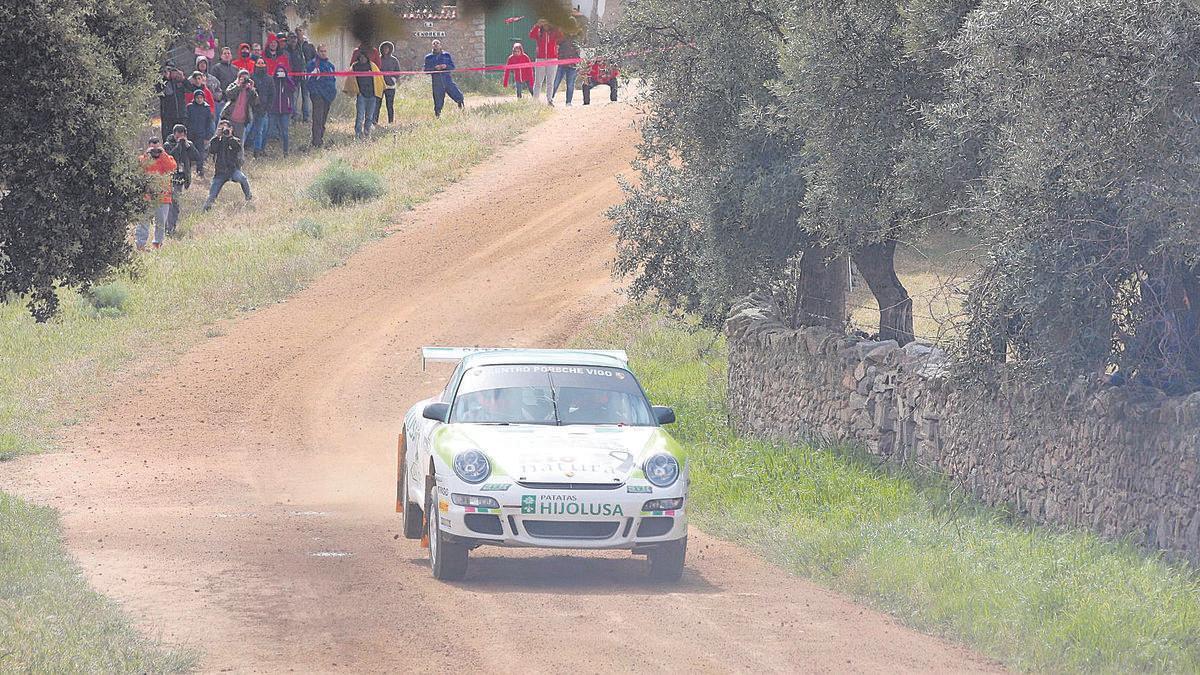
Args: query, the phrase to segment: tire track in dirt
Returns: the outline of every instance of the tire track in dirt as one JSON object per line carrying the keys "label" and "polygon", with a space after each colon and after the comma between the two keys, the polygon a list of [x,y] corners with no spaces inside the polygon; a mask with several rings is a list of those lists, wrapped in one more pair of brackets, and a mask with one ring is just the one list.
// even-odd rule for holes
{"label": "tire track in dirt", "polygon": [[0,470],[0,487],[61,510],[69,545],[94,587],[122,602],[144,629],[204,649],[203,669],[251,672],[416,670],[577,671],[948,671],[995,670],[994,664],[780,571],[734,546],[695,532],[683,584],[662,590],[645,581],[645,562],[623,553],[571,554],[481,549],[473,554],[467,582],[447,586],[431,579],[422,549],[402,538],[394,503],[395,437],[408,404],[441,387],[445,372],[421,373],[416,350],[425,344],[557,346],[619,301],[606,267],[614,248],[603,211],[621,198],[613,176],[628,170],[636,138],[630,106],[601,106],[563,111],[398,223],[395,234],[368,247],[288,301],[248,315],[144,381],[122,383],[113,404],[67,434],[62,453],[24,459]]}

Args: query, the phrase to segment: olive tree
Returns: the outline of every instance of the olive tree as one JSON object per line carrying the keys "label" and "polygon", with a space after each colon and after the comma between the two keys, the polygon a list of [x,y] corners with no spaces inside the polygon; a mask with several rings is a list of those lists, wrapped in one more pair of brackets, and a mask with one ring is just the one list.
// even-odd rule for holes
{"label": "olive tree", "polygon": [[990,258],[971,286],[962,356],[973,367],[1006,361],[1034,382],[1060,381],[1073,375],[1108,371],[1170,390],[1193,390],[1200,386],[1200,136],[1197,83],[1200,79],[1200,15],[1191,4],[1175,0],[1038,0],[983,0],[947,46],[955,64],[949,73],[947,99],[936,108],[930,120],[952,132],[956,146],[974,148],[980,179],[971,189],[967,207],[986,242]]}
{"label": "olive tree", "polygon": [[142,176],[131,152],[133,133],[142,126],[159,38],[147,5],[139,0],[31,0],[0,5],[0,53],[6,54],[9,74],[0,80],[0,100],[15,102],[0,117],[0,297],[10,293],[28,297],[32,314],[41,321],[53,315],[58,305],[57,287],[90,284],[127,258],[126,224],[144,209]]}

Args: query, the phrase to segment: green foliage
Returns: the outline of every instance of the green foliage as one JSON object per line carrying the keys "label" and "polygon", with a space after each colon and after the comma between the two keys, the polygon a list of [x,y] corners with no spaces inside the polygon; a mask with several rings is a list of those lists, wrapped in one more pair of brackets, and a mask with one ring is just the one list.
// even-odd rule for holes
{"label": "green foliage", "polygon": [[1010,360],[1032,380],[1053,380],[1115,368],[1124,375],[1174,391],[1200,388],[1200,116],[1195,83],[1200,80],[1200,12],[1180,1],[1133,2],[1113,0],[1079,3],[984,0],[947,47],[956,62],[946,102],[935,110],[931,120],[953,131],[952,143],[973,148],[983,175],[966,202],[989,247],[992,259],[973,283],[967,305],[969,321],[962,353],[971,366]]}
{"label": "green foliage", "polygon": [[352,203],[376,199],[383,195],[384,189],[382,181],[378,174],[367,170],[357,170],[344,162],[338,161],[327,166],[318,176],[309,189],[309,195],[320,202],[334,206],[340,206]]}
{"label": "green foliage", "polygon": [[468,93],[486,96],[506,96],[509,92],[501,84],[499,79],[493,74],[474,72],[463,72],[455,74],[454,79],[461,90]]}
{"label": "green foliage", "polygon": [[650,85],[643,94],[648,107],[640,150],[641,168],[650,180],[625,185],[626,203],[611,213],[618,238],[617,274],[633,276],[635,298],[653,293],[673,307],[700,313],[708,324],[720,323],[732,298],[780,278],[806,239],[797,224],[804,188],[803,155],[794,137],[776,135],[746,116],[756,102],[765,105],[775,100],[766,83],[778,74],[779,36],[771,16],[749,3],[690,3],[681,0],[646,0],[628,3],[603,52],[639,54],[635,72],[648,78]]}
{"label": "green foliage", "polygon": [[1019,671],[1072,672],[1195,672],[1200,666],[1200,578],[1193,570],[1080,531],[1059,532],[1014,521],[1006,512],[977,504],[931,475],[883,470],[871,459],[849,448],[816,444],[757,441],[739,436],[727,424],[725,394],[726,360],[720,335],[632,309],[600,325],[579,344],[628,348],[635,371],[654,403],[674,406],[680,420],[671,433],[688,448],[691,465],[690,517],[707,532],[750,547],[784,567],[871,602],[917,628],[959,639]]}
{"label": "green foliage", "polygon": [[112,282],[90,287],[85,294],[87,300],[96,310],[114,310],[119,313],[123,311],[129,296],[129,290],[125,285],[119,282]]}
{"label": "green foliage", "polygon": [[311,218],[303,218],[295,223],[294,228],[296,231],[304,236],[314,239],[320,239],[324,237],[325,231],[324,223]]}
{"label": "green foliage", "polygon": [[0,5],[0,52],[8,55],[6,70],[19,75],[0,79],[0,100],[23,102],[8,107],[0,120],[0,296],[10,292],[29,296],[29,308],[40,321],[51,317],[58,308],[57,287],[83,285],[102,277],[127,258],[126,224],[144,208],[142,176],[129,151],[140,113],[145,109],[148,76],[153,73],[158,35],[142,0],[32,0]]}

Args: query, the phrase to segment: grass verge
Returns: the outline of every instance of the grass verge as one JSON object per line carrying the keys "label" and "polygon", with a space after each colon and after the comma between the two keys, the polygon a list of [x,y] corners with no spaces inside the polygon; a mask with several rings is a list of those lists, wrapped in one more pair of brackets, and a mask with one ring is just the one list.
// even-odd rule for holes
{"label": "grass verge", "polygon": [[[201,180],[184,196],[179,238],[169,240],[162,250],[142,255],[107,284],[84,296],[65,290],[61,315],[46,325],[35,324],[18,298],[0,306],[0,462],[50,448],[55,429],[75,422],[95,400],[101,385],[144,355],[178,353],[197,340],[221,334],[215,322],[289,296],[366,243],[387,234],[400,215],[465,175],[469,169],[544,117],[544,108],[514,102],[482,106],[434,120],[425,90],[411,85],[397,93],[397,125],[380,127],[371,142],[355,142],[346,97],[340,98],[321,153],[308,147],[306,126],[292,125],[292,156],[280,158],[279,140],[270,141],[268,158],[246,164],[257,201],[246,204],[236,183],[227,184],[216,207],[208,215],[197,212],[209,185]],[[0,671],[69,672],[152,672],[188,668],[193,658],[137,636],[117,608],[90,591],[61,548],[52,510],[35,508],[0,492]],[[337,207],[302,194],[328,166],[374,172],[382,178],[382,196]]]}
{"label": "grass verge", "polygon": [[628,348],[636,371],[654,402],[676,407],[680,422],[673,432],[692,454],[692,521],[709,533],[746,546],[786,568],[867,601],[919,629],[961,641],[1017,670],[1104,672],[1197,672],[1200,668],[1200,578],[1194,570],[1084,532],[1063,532],[1030,526],[997,509],[981,506],[933,477],[884,470],[850,448],[752,440],[738,436],[726,422],[724,341],[718,336],[630,308],[598,326],[586,341]]}

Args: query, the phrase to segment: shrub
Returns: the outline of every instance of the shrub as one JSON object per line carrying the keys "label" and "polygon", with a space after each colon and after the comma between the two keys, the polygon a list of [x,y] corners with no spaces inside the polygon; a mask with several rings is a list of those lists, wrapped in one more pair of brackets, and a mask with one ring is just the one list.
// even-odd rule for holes
{"label": "shrub", "polygon": [[309,193],[312,198],[328,205],[337,206],[355,202],[372,200],[381,196],[384,190],[381,178],[368,170],[357,170],[342,162],[337,162],[330,165],[320,173],[309,189]]}
{"label": "shrub", "polygon": [[298,233],[313,239],[322,239],[324,236],[324,224],[310,218],[302,218],[293,225],[294,230]]}
{"label": "shrub", "polygon": [[487,96],[499,96],[508,93],[502,85],[497,75],[478,72],[464,72],[454,75],[455,81],[463,92]]}
{"label": "shrub", "polygon": [[129,292],[125,286],[117,281],[91,287],[84,295],[91,306],[102,313],[110,314],[114,312],[118,314],[123,313],[125,304],[128,300]]}

